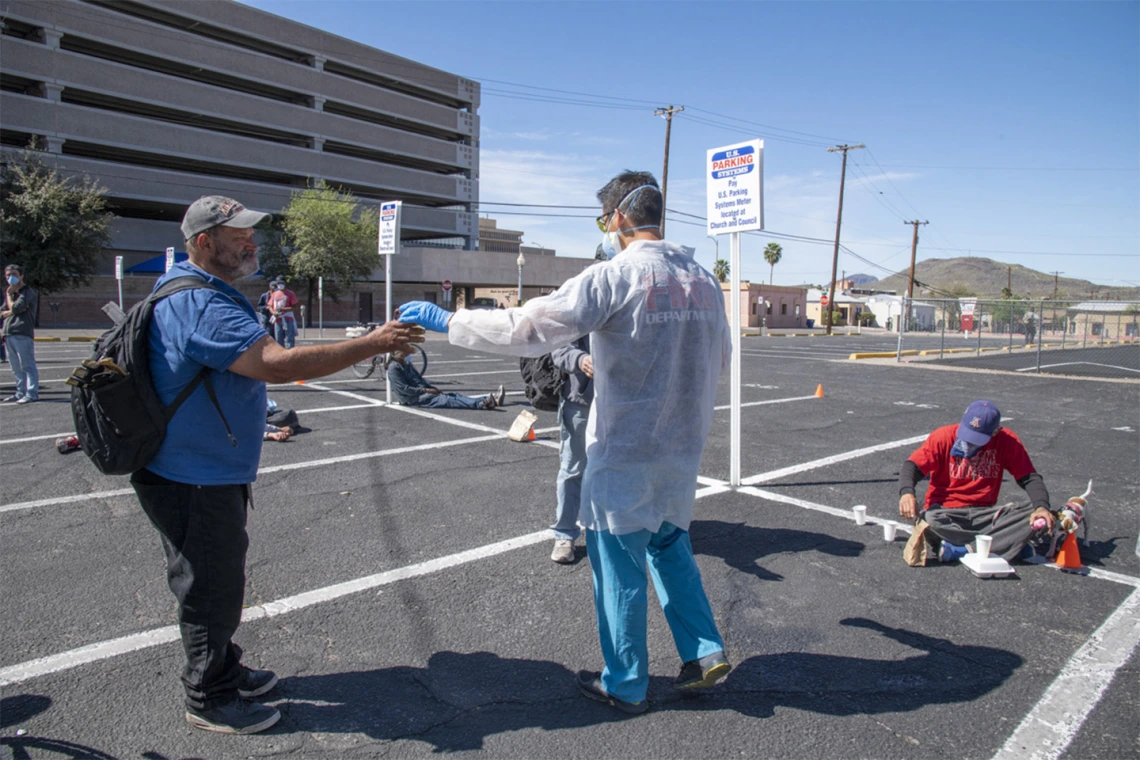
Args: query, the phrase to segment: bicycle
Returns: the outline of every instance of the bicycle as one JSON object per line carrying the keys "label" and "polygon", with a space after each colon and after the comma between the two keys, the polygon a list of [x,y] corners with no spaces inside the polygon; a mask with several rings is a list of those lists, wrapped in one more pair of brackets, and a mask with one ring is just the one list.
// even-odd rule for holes
{"label": "bicycle", "polygon": [[[368,379],[379,366],[385,376],[389,365],[392,360],[390,353],[384,353],[356,363],[351,366],[352,371],[355,376],[361,379]],[[412,345],[413,350],[405,359],[422,375],[426,372],[428,361],[426,353],[423,348],[418,345]],[[382,323],[371,322],[346,328],[346,335],[350,338],[356,338],[366,334],[382,326]]]}

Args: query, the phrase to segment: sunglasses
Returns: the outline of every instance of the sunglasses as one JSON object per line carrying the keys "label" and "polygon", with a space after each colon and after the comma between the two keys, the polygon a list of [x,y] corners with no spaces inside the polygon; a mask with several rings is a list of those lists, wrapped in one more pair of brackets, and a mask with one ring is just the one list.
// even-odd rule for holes
{"label": "sunglasses", "polygon": [[615,211],[610,212],[596,217],[596,223],[600,231],[606,232],[608,227],[609,221]]}

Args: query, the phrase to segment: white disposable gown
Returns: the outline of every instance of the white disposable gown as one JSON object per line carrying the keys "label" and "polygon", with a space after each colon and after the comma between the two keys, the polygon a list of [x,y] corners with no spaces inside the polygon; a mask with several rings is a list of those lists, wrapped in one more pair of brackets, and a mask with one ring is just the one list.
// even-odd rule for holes
{"label": "white disposable gown", "polygon": [[588,333],[591,339],[595,394],[586,433],[588,463],[584,474],[579,522],[584,528],[618,535],[644,529],[655,533],[665,520],[687,531],[691,521],[699,466],[712,419],[719,376],[730,361],[731,345],[722,289],[714,277],[695,262],[691,250],[663,241],[635,241],[613,260],[591,266],[550,295],[533,299],[521,307],[504,310],[460,310],[450,320],[449,339],[452,344],[482,351],[521,356],[539,356]]}

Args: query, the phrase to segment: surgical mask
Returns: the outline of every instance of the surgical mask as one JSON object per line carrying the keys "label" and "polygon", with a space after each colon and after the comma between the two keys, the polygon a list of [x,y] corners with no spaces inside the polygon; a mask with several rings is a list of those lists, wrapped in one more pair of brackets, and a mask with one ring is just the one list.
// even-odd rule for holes
{"label": "surgical mask", "polygon": [[282,291],[284,290],[284,286],[282,285],[278,285],[274,288],[278,291]]}
{"label": "surgical mask", "polygon": [[604,252],[609,259],[613,259],[617,255],[620,250],[620,243],[617,239],[618,235],[616,232],[607,231],[603,233],[603,237],[601,245]]}
{"label": "surgical mask", "polygon": [[[642,225],[626,230],[620,230],[603,232],[602,249],[610,260],[616,257],[622,250],[620,235],[644,229],[659,229],[659,225]],[[659,188],[652,185],[643,185],[632,190],[615,206],[615,212],[622,209],[623,205],[627,208],[633,203],[640,191],[646,188],[651,188],[660,192]],[[628,199],[629,204],[625,203]]]}
{"label": "surgical mask", "polygon": [[7,281],[9,285],[13,286],[17,285],[20,281],[19,277],[13,275],[7,276]]}
{"label": "surgical mask", "polygon": [[957,439],[954,444],[951,450],[951,456],[972,459],[983,446],[969,443],[961,439]]}

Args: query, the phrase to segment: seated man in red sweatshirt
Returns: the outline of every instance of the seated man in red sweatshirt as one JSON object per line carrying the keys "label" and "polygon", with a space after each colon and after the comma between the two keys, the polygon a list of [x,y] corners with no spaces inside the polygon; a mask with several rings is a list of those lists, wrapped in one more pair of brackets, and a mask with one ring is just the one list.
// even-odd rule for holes
{"label": "seated man in red sweatshirt", "polygon": [[[1010,561],[1017,558],[1036,532],[1046,536],[1051,532],[1055,517],[1049,507],[1049,497],[1042,478],[1035,470],[1024,446],[1016,434],[1001,427],[1001,413],[992,402],[981,400],[971,403],[959,424],[937,428],[901,467],[899,482],[899,513],[904,519],[917,521],[904,555],[909,564],[921,566],[929,558],[944,562],[957,560],[973,549],[973,541],[979,534],[992,536],[991,554]],[[1027,503],[996,506],[1003,475],[1007,470],[1031,499]],[[917,509],[915,487],[925,476],[930,478],[923,511]],[[1045,521],[1045,527],[1035,531],[1032,525],[1039,517]]]}

